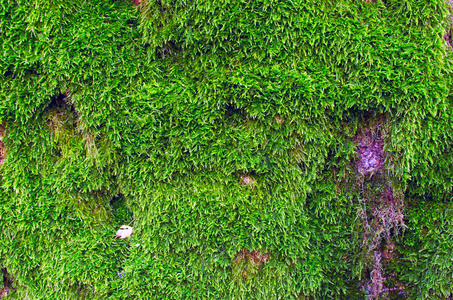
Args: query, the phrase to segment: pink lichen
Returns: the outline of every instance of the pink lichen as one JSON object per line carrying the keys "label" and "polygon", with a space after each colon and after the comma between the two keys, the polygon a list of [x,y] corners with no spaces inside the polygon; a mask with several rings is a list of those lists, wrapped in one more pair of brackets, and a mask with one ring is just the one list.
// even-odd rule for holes
{"label": "pink lichen", "polygon": [[246,175],[242,175],[241,178],[241,185],[246,186],[254,186],[255,184],[255,180],[253,178]]}

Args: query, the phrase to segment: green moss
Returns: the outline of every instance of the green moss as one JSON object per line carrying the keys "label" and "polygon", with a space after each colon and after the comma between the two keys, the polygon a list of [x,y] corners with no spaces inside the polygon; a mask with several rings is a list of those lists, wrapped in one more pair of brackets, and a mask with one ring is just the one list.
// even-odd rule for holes
{"label": "green moss", "polygon": [[[375,199],[390,180],[396,194],[406,196],[408,231],[397,237],[404,259],[392,266],[407,284],[408,297],[442,297],[451,293],[448,243],[449,225],[448,207],[452,189],[450,165],[452,158],[451,54],[444,40],[445,29],[451,25],[447,1],[312,1],[143,1],[139,8],[128,1],[62,1],[0,0],[0,87],[0,119],[9,123],[3,141],[9,155],[0,168],[0,262],[12,276],[16,289],[11,298],[56,299],[98,298],[197,299],[364,298],[361,287],[369,262],[362,252],[363,235],[359,213],[360,181],[353,168],[357,151],[354,137],[384,114],[383,131],[387,156],[385,182],[372,182],[367,188],[367,197]],[[266,249],[272,257],[245,281],[234,276],[243,266],[234,260],[238,252],[245,249]],[[125,240],[113,239],[118,226],[135,219],[133,236]],[[435,223],[424,217],[430,214],[437,217]],[[244,184],[243,175],[254,180]]]}

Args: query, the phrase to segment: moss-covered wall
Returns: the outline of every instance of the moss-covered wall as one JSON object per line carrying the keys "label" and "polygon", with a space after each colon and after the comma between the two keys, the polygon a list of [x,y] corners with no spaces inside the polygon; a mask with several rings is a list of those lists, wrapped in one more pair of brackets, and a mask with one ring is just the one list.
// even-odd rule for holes
{"label": "moss-covered wall", "polygon": [[[0,267],[15,289],[7,296],[16,299],[262,299],[364,299],[368,297],[420,299],[449,297],[453,291],[451,199],[453,183],[451,170],[453,133],[452,80],[452,52],[444,37],[452,24],[447,0],[392,0],[378,1],[342,0],[249,1],[227,0],[142,0],[139,6],[127,0],[0,0],[0,120],[4,120],[4,160],[0,167]],[[375,172],[358,172],[358,142],[372,130],[382,144],[385,161]],[[383,193],[391,188],[395,211],[404,213],[404,224],[383,227],[380,217]],[[135,233],[128,239],[114,239],[117,228],[132,221]],[[386,279],[378,294],[370,292],[378,265]],[[380,238],[366,238],[381,228],[387,228]]]}

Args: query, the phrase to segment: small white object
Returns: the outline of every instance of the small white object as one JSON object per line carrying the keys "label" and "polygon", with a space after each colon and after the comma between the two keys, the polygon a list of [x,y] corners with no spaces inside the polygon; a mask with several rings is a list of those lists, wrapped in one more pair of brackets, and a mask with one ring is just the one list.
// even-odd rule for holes
{"label": "small white object", "polygon": [[123,239],[130,237],[132,235],[134,227],[129,226],[125,225],[122,225],[118,231],[117,230],[116,237]]}
{"label": "small white object", "polygon": [[140,245],[141,244],[136,244],[135,247],[139,247]]}

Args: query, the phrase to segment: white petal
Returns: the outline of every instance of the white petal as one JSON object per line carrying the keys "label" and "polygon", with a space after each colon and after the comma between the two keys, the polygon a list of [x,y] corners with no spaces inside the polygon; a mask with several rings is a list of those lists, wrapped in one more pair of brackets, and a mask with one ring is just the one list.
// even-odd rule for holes
{"label": "white petal", "polygon": [[134,228],[126,225],[122,225],[118,231],[117,230],[116,236],[122,239],[124,239],[130,237],[132,235],[133,231]]}

